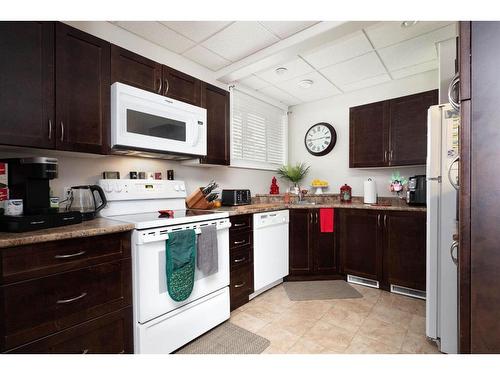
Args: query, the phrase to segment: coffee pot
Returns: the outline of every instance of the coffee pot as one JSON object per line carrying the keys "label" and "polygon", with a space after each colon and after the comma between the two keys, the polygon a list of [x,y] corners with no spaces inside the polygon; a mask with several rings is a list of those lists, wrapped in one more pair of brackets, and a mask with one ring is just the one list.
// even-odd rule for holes
{"label": "coffee pot", "polygon": [[82,185],[71,187],[68,210],[77,211],[81,212],[83,220],[89,220],[94,219],[99,211],[106,206],[107,201],[104,192],[100,186],[96,185]]}

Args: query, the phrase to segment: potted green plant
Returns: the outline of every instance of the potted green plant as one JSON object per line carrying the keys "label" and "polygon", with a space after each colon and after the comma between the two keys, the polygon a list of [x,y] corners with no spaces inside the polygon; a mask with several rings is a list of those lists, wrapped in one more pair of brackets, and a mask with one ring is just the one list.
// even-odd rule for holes
{"label": "potted green plant", "polygon": [[277,170],[277,174],[282,178],[288,180],[293,183],[294,192],[297,194],[299,193],[299,182],[306,176],[308,172],[310,167],[304,163],[298,163],[293,166],[289,165],[284,165]]}

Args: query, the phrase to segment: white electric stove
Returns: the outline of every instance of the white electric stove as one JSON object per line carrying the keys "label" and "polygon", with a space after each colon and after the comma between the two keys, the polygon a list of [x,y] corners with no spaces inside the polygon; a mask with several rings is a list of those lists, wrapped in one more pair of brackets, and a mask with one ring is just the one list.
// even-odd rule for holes
{"label": "white electric stove", "polygon": [[[186,188],[183,181],[157,180],[99,180],[108,201],[107,206],[100,212],[101,216],[115,220],[134,224],[135,228],[132,233],[133,293],[134,328],[134,345],[135,353],[170,353],[214,327],[228,319],[230,315],[229,300],[229,229],[231,225],[226,212],[185,209]],[[185,301],[177,302],[171,299],[167,292],[165,254],[166,242],[171,232],[186,229],[193,229],[199,234],[202,226],[215,225],[217,229],[218,253],[218,272],[207,276],[196,268],[194,288],[191,294]],[[172,210],[174,215],[160,215],[159,210]]]}

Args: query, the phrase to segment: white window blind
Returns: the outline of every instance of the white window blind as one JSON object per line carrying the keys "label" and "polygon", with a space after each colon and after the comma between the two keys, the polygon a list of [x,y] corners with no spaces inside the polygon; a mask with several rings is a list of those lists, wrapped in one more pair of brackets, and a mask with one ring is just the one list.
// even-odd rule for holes
{"label": "white window blind", "polygon": [[231,149],[231,166],[265,169],[275,169],[279,166],[286,163],[287,141],[287,114],[285,110],[247,94],[234,88],[232,95]]}

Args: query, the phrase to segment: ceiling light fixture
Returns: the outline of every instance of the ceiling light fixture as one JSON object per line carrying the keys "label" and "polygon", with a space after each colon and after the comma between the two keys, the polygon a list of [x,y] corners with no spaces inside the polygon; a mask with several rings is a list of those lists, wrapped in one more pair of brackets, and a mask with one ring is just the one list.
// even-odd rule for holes
{"label": "ceiling light fixture", "polygon": [[275,69],[275,73],[278,75],[283,75],[289,70],[285,67],[277,67],[279,68]]}
{"label": "ceiling light fixture", "polygon": [[404,21],[401,23],[401,27],[404,28],[408,28],[413,26],[419,21]]}
{"label": "ceiling light fixture", "polygon": [[303,89],[307,89],[311,87],[313,84],[314,83],[313,80],[307,79],[306,79],[298,82],[298,86]]}

